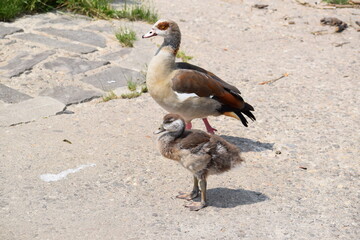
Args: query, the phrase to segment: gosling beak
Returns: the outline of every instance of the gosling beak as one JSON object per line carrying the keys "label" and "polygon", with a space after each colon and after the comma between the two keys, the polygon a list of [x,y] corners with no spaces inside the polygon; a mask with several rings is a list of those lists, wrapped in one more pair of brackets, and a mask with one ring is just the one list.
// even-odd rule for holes
{"label": "gosling beak", "polygon": [[163,126],[162,124],[158,129],[158,130],[155,131],[154,134],[158,134],[162,132],[166,131]]}
{"label": "gosling beak", "polygon": [[150,31],[142,36],[142,38],[149,38],[155,36],[157,36],[157,34],[156,34],[154,29],[151,29]]}

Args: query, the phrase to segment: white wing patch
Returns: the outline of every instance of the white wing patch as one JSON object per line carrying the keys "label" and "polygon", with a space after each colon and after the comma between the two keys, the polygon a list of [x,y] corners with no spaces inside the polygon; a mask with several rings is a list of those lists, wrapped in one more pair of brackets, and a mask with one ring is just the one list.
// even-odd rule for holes
{"label": "white wing patch", "polygon": [[180,101],[184,101],[192,97],[199,97],[197,94],[193,93],[179,93],[175,91],[175,93],[177,96],[177,97]]}

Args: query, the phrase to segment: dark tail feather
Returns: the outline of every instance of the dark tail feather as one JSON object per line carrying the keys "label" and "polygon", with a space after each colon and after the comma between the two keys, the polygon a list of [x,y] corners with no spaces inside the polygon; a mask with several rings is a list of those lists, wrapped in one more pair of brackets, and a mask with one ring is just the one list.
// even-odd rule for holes
{"label": "dark tail feather", "polygon": [[255,116],[250,112],[255,110],[254,109],[250,104],[246,103],[243,109],[235,111],[236,114],[240,119],[243,125],[246,127],[248,126],[248,122],[246,118],[245,118],[243,114],[244,114],[248,117],[253,121],[257,120],[256,119]]}
{"label": "dark tail feather", "polygon": [[245,117],[244,117],[240,111],[235,111],[235,113],[240,119],[242,123],[245,127],[248,127],[248,123],[247,125],[248,122]]}
{"label": "dark tail feather", "polygon": [[250,104],[246,103],[245,104],[245,105],[243,109],[240,111],[243,113],[247,116],[253,121],[257,120],[256,119],[255,116],[250,112],[255,110],[254,109]]}

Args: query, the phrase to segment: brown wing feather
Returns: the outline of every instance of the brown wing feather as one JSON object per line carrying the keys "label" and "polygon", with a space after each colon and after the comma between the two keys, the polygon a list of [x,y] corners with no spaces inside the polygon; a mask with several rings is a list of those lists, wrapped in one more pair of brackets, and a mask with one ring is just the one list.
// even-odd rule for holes
{"label": "brown wing feather", "polygon": [[231,93],[228,89],[224,87],[222,83],[216,80],[204,73],[196,71],[190,70],[178,70],[178,73],[173,77],[172,81],[173,85],[172,87],[174,91],[181,93],[194,93],[201,97],[208,97],[213,96],[212,98],[224,104],[234,108],[241,109],[244,107],[244,102],[240,95],[235,93]]}
{"label": "brown wing feather", "polygon": [[205,74],[217,81],[221,83],[224,87],[235,92],[236,93],[241,94],[239,90],[235,86],[231,85],[224,81],[220,78],[211,72],[208,71],[198,66],[183,62],[178,62],[177,61],[176,66],[178,69],[185,69],[197,71]]}
{"label": "brown wing feather", "polygon": [[191,130],[189,131],[185,131],[181,138],[176,139],[176,141],[179,141],[179,147],[182,149],[193,149],[198,147],[202,147],[204,144],[208,142],[211,136],[206,133],[202,131],[196,130]]}

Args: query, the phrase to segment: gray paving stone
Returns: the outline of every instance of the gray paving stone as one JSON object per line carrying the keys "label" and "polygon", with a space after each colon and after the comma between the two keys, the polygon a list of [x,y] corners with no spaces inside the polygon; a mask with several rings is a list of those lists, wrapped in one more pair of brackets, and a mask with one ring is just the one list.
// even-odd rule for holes
{"label": "gray paving stone", "polygon": [[105,25],[95,24],[97,25],[92,25],[85,28],[86,29],[92,31],[104,32],[110,34],[115,33],[115,30],[113,26],[109,25]]}
{"label": "gray paving stone", "polygon": [[119,67],[112,67],[102,72],[92,75],[81,80],[82,81],[90,84],[104,91],[110,91],[115,89],[119,87],[126,86],[128,81],[140,81],[144,77],[138,72],[130,69]]}
{"label": "gray paving stone", "polygon": [[20,75],[26,71],[30,70],[37,64],[44,60],[48,57],[54,54],[56,52],[48,50],[50,51],[41,52],[40,54],[31,55],[28,53],[24,52],[17,55],[17,56],[10,60],[8,64],[2,67],[0,67],[0,76],[9,77],[9,78]]}
{"label": "gray paving stone", "polygon": [[0,83],[0,100],[7,103],[18,103],[32,98],[32,97],[26,94],[20,92],[7,86]]}
{"label": "gray paving stone", "polygon": [[0,106],[0,125],[1,127],[19,124],[20,123],[24,123],[36,120],[40,118],[54,115],[58,112],[60,112],[65,108],[65,104],[62,103],[55,99],[48,97],[37,97],[32,99],[24,101],[20,103]]}
{"label": "gray paving stone", "polygon": [[124,48],[119,51],[118,51],[104,55],[103,57],[102,55],[102,59],[104,59],[110,61],[121,60],[119,59],[123,58],[131,53],[132,49],[133,48]]}
{"label": "gray paving stone", "polygon": [[0,25],[0,39],[2,39],[6,36],[17,32],[23,32],[23,29],[15,27],[7,27]]}
{"label": "gray paving stone", "polygon": [[46,45],[50,47],[58,49],[63,49],[72,52],[85,54],[97,51],[97,49],[92,47],[86,46],[80,44],[70,43],[51,38],[36,34],[30,33],[26,33],[19,35],[18,35],[14,37],[22,40],[34,42]]}
{"label": "gray paving stone", "polygon": [[70,74],[77,74],[85,72],[89,70],[93,69],[109,64],[109,62],[107,61],[90,61],[78,58],[73,58],[59,57],[53,61],[44,63],[44,67],[51,70],[55,71],[59,71]]}
{"label": "gray paving stone", "polygon": [[51,35],[58,36],[64,38],[66,38],[70,40],[79,42],[103,48],[106,47],[106,39],[102,36],[93,32],[80,30],[76,30],[58,29],[53,28],[49,27],[51,28],[45,28],[35,29],[37,30]]}
{"label": "gray paving stone", "polygon": [[84,90],[76,86],[57,86],[57,87],[45,90],[40,93],[41,96],[48,96],[53,98],[65,104],[66,105],[81,103],[89,101],[95,98],[102,97],[103,93],[99,91],[94,91]]}

